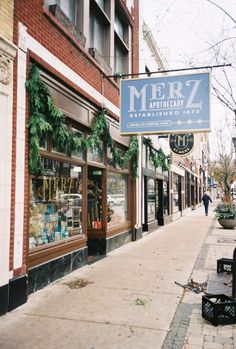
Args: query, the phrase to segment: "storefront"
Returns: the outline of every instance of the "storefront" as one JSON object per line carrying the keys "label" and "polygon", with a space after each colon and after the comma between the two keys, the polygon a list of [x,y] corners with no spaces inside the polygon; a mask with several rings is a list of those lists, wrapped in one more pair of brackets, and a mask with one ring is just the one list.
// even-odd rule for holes
{"label": "storefront", "polygon": [[171,170],[171,213],[172,219],[173,221],[181,217],[183,213],[183,209],[185,194],[184,180],[185,176],[185,171],[181,168],[175,165],[172,165]]}
{"label": "storefront", "polygon": [[142,191],[143,195],[142,206],[142,219],[143,231],[147,231],[150,232],[157,229],[158,225],[163,225],[168,222],[169,212],[169,182],[168,171],[163,171],[161,166],[156,167],[151,159],[150,152],[152,152],[153,156],[158,157],[159,151],[154,148],[150,149],[150,143],[143,137],[142,152]]}
{"label": "storefront", "polygon": [[[105,146],[105,140],[101,139],[99,146],[94,146],[78,151],[71,152],[68,147],[61,147],[55,144],[52,136],[42,140],[40,146],[41,174],[31,174],[30,178],[29,207],[29,232],[28,257],[29,293],[33,292],[68,273],[86,264],[90,255],[96,256],[103,255],[132,240],[133,236],[134,218],[133,182],[131,178],[131,172],[130,161],[123,168],[115,163],[110,151]],[[93,131],[92,126],[97,119],[98,111],[94,106],[46,74],[41,72],[41,76],[45,85],[49,88],[56,107],[63,111],[65,118],[65,127],[69,134],[76,137],[69,139],[84,140],[88,139]],[[119,156],[123,157],[129,147],[130,138],[119,136],[119,130],[117,122],[110,122],[109,128],[111,136],[118,151]]]}
{"label": "storefront", "polygon": [[169,186],[169,173],[166,171],[163,172],[164,178],[163,180],[158,180],[159,203],[158,208],[157,215],[158,221],[158,225],[162,226],[171,222],[170,215],[170,205]]}
{"label": "storefront", "polygon": [[185,171],[185,207],[186,209],[191,207],[190,198],[191,200],[190,195],[190,176],[191,174],[187,171]]}

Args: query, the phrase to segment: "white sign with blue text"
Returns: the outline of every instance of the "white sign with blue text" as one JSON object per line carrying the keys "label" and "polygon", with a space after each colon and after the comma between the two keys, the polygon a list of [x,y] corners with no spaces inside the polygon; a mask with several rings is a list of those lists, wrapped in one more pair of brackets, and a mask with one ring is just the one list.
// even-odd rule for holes
{"label": "white sign with blue text", "polygon": [[173,133],[179,133],[210,132],[210,78],[209,73],[200,73],[198,74],[176,76],[165,76],[153,78],[139,79],[127,79],[121,80],[120,121],[120,130],[121,134]]}

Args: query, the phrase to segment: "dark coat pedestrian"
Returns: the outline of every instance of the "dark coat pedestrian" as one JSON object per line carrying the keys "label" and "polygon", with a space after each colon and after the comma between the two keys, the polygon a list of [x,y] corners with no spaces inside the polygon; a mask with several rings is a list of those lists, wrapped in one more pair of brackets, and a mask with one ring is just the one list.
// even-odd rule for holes
{"label": "dark coat pedestrian", "polygon": [[203,193],[205,194],[203,195],[202,200],[204,205],[205,211],[205,215],[208,216],[208,212],[209,202],[213,202],[212,201],[210,197],[207,193]]}

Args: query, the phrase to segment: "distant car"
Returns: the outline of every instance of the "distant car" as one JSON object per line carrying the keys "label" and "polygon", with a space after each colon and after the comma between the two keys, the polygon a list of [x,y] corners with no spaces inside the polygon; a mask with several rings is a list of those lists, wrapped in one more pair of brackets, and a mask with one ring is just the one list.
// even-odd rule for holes
{"label": "distant car", "polygon": [[124,204],[125,202],[125,198],[122,196],[118,197],[116,197],[116,205],[118,205],[119,206]]}
{"label": "distant car", "polygon": [[114,206],[116,204],[116,200],[110,195],[107,195],[107,202],[109,206],[110,204],[110,207]]}
{"label": "distant car", "polygon": [[80,194],[62,194],[61,196],[61,200],[66,202],[72,205],[79,206],[83,205],[82,204],[82,195]]}

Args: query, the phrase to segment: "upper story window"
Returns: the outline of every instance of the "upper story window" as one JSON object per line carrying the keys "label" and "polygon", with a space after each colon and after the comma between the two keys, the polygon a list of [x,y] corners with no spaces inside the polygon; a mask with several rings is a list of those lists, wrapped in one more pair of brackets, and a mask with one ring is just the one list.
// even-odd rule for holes
{"label": "upper story window", "polygon": [[86,38],[82,33],[84,32],[83,24],[84,26],[83,9],[83,0],[45,0],[45,5],[48,6],[50,11],[55,17],[63,26],[67,30],[69,34],[76,38],[83,46],[85,46]]}
{"label": "upper story window", "polygon": [[125,28],[123,24],[117,14],[115,16],[115,20],[114,27],[117,34],[124,40]]}
{"label": "upper story window", "polygon": [[77,9],[77,0],[69,0],[71,1],[65,0],[60,0],[60,5],[61,9],[65,14],[72,22],[76,24],[77,20],[77,15],[76,17]]}
{"label": "upper story window", "polygon": [[[97,60],[102,57],[109,65],[110,61],[110,57],[109,52],[110,44],[109,37],[110,29],[109,31],[110,25],[109,12],[106,5],[108,1],[102,0],[92,0],[90,3],[90,11],[89,34],[89,46],[90,52],[94,57]],[[101,57],[97,56],[100,55]]]}
{"label": "upper story window", "polygon": [[128,73],[129,69],[129,26],[127,20],[120,9],[117,7],[115,10],[115,14],[114,27],[115,31],[114,36],[114,72],[117,73]]}
{"label": "upper story window", "polygon": [[75,24],[77,24],[78,20],[78,12],[79,14],[78,8],[79,10],[81,0],[46,0],[46,3],[49,7],[49,9],[51,5],[58,5],[59,7],[67,17],[69,20]]}
{"label": "upper story window", "polygon": [[95,0],[98,5],[105,11],[105,0]]}

